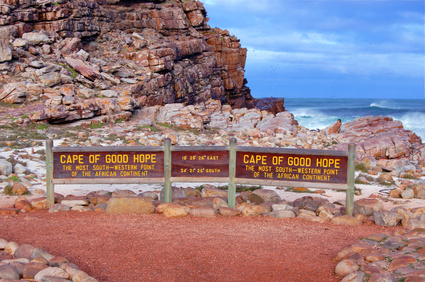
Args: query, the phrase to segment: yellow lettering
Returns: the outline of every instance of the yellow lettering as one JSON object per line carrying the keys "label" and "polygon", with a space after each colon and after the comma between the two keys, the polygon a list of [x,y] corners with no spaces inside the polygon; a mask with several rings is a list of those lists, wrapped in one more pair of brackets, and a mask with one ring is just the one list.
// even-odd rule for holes
{"label": "yellow lettering", "polygon": [[273,156],[272,161],[273,165],[279,165],[283,162],[284,158],[283,156]]}
{"label": "yellow lettering", "polygon": [[311,158],[303,157],[288,157],[288,165],[293,166],[311,166]]}
{"label": "yellow lettering", "polygon": [[[136,163],[146,163],[150,161],[152,163],[156,163],[156,154],[138,154],[133,156],[133,162]],[[182,158],[185,159],[187,158]]]}
{"label": "yellow lettering", "polygon": [[92,163],[97,163],[99,161],[100,157],[100,155],[89,155],[89,162]]}

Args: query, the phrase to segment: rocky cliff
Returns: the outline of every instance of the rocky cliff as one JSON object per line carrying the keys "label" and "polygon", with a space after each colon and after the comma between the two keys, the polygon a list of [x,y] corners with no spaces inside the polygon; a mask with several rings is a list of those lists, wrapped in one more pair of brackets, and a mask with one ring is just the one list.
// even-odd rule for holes
{"label": "rocky cliff", "polygon": [[[128,118],[136,107],[178,103],[195,104],[212,98],[235,107],[254,107],[257,102],[251,95],[244,76],[244,69],[247,50],[242,48],[237,38],[218,28],[210,28],[203,4],[199,1],[173,0],[163,1],[125,0],[96,0],[79,1],[57,0],[0,0],[0,80],[2,85],[0,99],[8,103],[30,103],[37,104],[29,118],[33,121],[66,122],[102,115],[107,115]],[[261,103],[258,107],[265,108],[272,107],[275,112],[284,110],[283,99],[275,103]]]}

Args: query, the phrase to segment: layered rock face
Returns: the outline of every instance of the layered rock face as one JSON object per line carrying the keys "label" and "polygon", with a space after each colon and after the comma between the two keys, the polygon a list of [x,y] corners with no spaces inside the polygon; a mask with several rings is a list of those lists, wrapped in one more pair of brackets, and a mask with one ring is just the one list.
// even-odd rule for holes
{"label": "layered rock face", "polygon": [[198,103],[212,98],[235,107],[254,107],[256,102],[252,97],[244,79],[244,70],[247,49],[241,47],[239,40],[227,31],[216,28],[212,29],[207,24],[208,19],[202,3],[198,1],[83,1],[49,0],[42,1],[26,0],[0,0],[0,64],[2,88],[0,99],[10,103],[21,103],[31,101],[43,101],[47,107],[32,117],[33,121],[65,122],[106,114],[122,113],[144,105],[162,105],[175,102],[190,104]]}
{"label": "layered rock face", "polygon": [[377,116],[379,117],[368,116],[355,119],[355,120],[342,124],[338,122],[324,131],[326,133],[331,132],[328,135],[336,139],[340,144],[335,146],[335,149],[341,149],[345,150],[349,143],[357,143],[357,158],[362,159],[369,157],[373,159],[394,159],[401,158],[414,160],[416,161],[423,160],[424,156],[424,146],[420,137],[413,132],[403,128],[402,122],[394,120],[390,117]]}

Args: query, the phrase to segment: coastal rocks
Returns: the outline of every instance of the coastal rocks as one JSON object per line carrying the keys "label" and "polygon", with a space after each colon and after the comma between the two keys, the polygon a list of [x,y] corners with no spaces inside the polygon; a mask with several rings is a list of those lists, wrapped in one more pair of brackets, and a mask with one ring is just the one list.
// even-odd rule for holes
{"label": "coastal rocks", "polygon": [[[16,3],[12,6],[3,5],[7,12],[0,21],[0,62],[6,62],[2,77],[3,92],[0,98],[8,103],[43,102],[46,108],[35,112],[32,121],[65,122],[112,114],[107,112],[99,112],[96,106],[82,107],[82,101],[100,96],[110,99],[118,99],[122,111],[132,111],[143,104],[149,106],[175,103],[196,104],[212,98],[236,107],[254,107],[257,101],[251,96],[244,74],[247,49],[241,47],[238,39],[227,31],[216,28],[212,30],[207,24],[206,10],[200,1],[171,2],[155,1],[155,3],[135,2],[130,5],[120,1],[100,1],[77,2],[64,1],[60,3],[47,2],[40,6],[38,2]],[[283,100],[277,99],[258,105],[276,112],[283,110]],[[63,85],[73,85],[79,95],[58,95],[57,89]],[[91,93],[80,91],[80,88],[90,89]],[[50,112],[62,112],[60,117]],[[67,106],[55,110],[60,105]]]}
{"label": "coastal rocks", "polygon": [[370,277],[369,281],[419,281],[423,280],[423,269],[421,261],[422,260],[425,235],[423,230],[408,231],[404,230],[397,230],[394,235],[381,233],[372,235],[367,238],[362,239],[358,242],[340,251],[335,258],[339,262],[335,268],[335,272],[338,276],[343,277],[342,281],[362,281],[365,274]]}
{"label": "coastal rocks", "polygon": [[65,281],[62,279],[67,279],[67,281],[98,281],[81,270],[74,264],[69,263],[68,259],[60,256],[54,256],[41,249],[39,249],[27,244],[19,245],[15,242],[9,242],[4,239],[0,238],[0,253],[3,252],[11,256],[1,255],[0,258],[0,279],[7,281],[18,281],[21,279],[35,281]]}
{"label": "coastal rocks", "polygon": [[409,158],[413,152],[415,146],[422,143],[421,139],[414,133],[404,129],[402,123],[399,121],[395,121],[390,117],[381,117],[383,116],[374,117],[368,116],[370,117],[362,117],[346,123],[342,124],[338,133],[331,134],[333,137],[339,141],[340,144],[334,148],[344,148],[343,144],[347,144],[352,142],[357,144],[357,158],[362,159],[368,156],[371,156],[377,159],[381,158],[386,159],[393,159],[403,157]]}

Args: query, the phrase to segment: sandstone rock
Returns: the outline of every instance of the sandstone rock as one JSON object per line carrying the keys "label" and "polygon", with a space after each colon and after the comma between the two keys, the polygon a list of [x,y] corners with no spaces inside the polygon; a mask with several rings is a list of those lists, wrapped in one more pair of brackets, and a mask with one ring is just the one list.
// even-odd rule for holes
{"label": "sandstone rock", "polygon": [[397,189],[392,189],[389,194],[390,197],[395,198],[401,198],[401,195],[403,191],[401,189],[395,188]]}
{"label": "sandstone rock", "polygon": [[164,216],[168,218],[181,217],[187,216],[189,212],[189,210],[188,208],[177,204],[169,203],[162,203],[164,204],[160,204],[157,208],[157,212],[160,213],[162,213]]}
{"label": "sandstone rock", "polygon": [[285,204],[273,204],[272,207],[272,211],[274,211],[285,210],[289,208],[289,205]]}
{"label": "sandstone rock", "polygon": [[409,230],[413,230],[419,228],[425,229],[425,219],[415,218],[404,218],[402,221],[402,226],[405,228]]}
{"label": "sandstone rock", "polygon": [[415,198],[421,199],[425,199],[425,185],[423,184],[417,184],[412,187],[414,192]]}
{"label": "sandstone rock", "polygon": [[394,183],[394,180],[391,174],[385,173],[383,173],[379,175],[378,180],[381,183],[389,184]]}
{"label": "sandstone rock", "polygon": [[340,119],[338,119],[334,124],[322,130],[324,134],[328,135],[332,134],[337,133],[340,131],[340,126],[341,128],[342,123]]}
{"label": "sandstone rock", "polygon": [[[185,194],[183,190],[177,187],[172,187],[172,198],[173,200],[176,199],[185,197]],[[162,189],[160,193],[160,200],[164,200],[164,189]]]}
{"label": "sandstone rock", "polygon": [[373,214],[375,222],[377,225],[384,226],[393,227],[398,225],[404,217],[404,216],[399,213],[395,212],[380,210],[382,211],[378,211]]}
{"label": "sandstone rock", "polygon": [[214,210],[218,211],[220,208],[221,207],[228,207],[228,203],[224,200],[222,198],[214,197],[213,202],[213,206]]}
{"label": "sandstone rock", "polygon": [[59,204],[55,204],[50,208],[49,209],[49,213],[62,212],[66,212],[71,210],[70,206],[66,205]]}
{"label": "sandstone rock", "polygon": [[130,197],[138,195],[134,192],[130,190],[116,190],[112,193],[112,197]]}
{"label": "sandstone rock", "polygon": [[14,255],[14,253],[19,246],[16,242],[12,241],[11,241],[9,242],[8,242],[4,248],[4,252],[5,250],[6,254],[9,254]]}
{"label": "sandstone rock", "polygon": [[242,210],[242,214],[245,216],[257,216],[262,215],[263,211],[263,208],[261,206],[257,205],[248,205]]}
{"label": "sandstone rock", "polygon": [[364,276],[365,276],[363,272],[359,271],[355,271],[344,277],[341,281],[342,282],[363,282],[364,280]]}
{"label": "sandstone rock", "polygon": [[51,260],[51,259],[55,257],[44,250],[40,248],[35,248],[32,253],[31,255],[31,259],[33,260],[37,258],[44,258],[47,262]]}
{"label": "sandstone rock", "polygon": [[14,166],[13,170],[15,174],[25,174],[27,172],[27,168],[21,164],[19,163],[18,163]]}
{"label": "sandstone rock", "polygon": [[391,262],[388,268],[389,271],[393,271],[401,267],[405,267],[409,265],[410,264],[416,263],[417,261],[416,259],[410,256],[402,256],[397,258],[396,258],[393,260]]}
{"label": "sandstone rock", "polygon": [[225,217],[234,217],[242,214],[240,210],[227,207],[225,207],[221,206],[220,208],[219,206],[219,211],[220,215],[224,216]]}
{"label": "sandstone rock", "polygon": [[379,273],[375,273],[373,274],[372,274],[369,280],[369,281],[373,282],[386,281],[391,282],[395,282],[397,281],[394,275],[387,273],[383,274]]}
{"label": "sandstone rock", "polygon": [[65,263],[63,264],[59,267],[65,271],[65,272],[69,274],[72,279],[72,277],[77,271],[79,271],[79,270],[78,266],[72,263]]}
{"label": "sandstone rock", "polygon": [[296,217],[296,214],[291,210],[279,210],[271,212],[267,215],[269,215],[269,217],[280,218],[291,218]]}
{"label": "sandstone rock", "polygon": [[22,38],[30,43],[30,44],[35,45],[41,44],[44,43],[51,43],[51,41],[47,35],[43,33],[37,32],[27,32],[29,33],[24,33],[22,36]]}
{"label": "sandstone rock", "polygon": [[41,197],[33,199],[32,198],[31,202],[30,202],[33,208],[34,209],[36,210],[47,209],[47,198],[45,197]]}
{"label": "sandstone rock", "polygon": [[65,258],[60,256],[57,256],[49,260],[49,266],[52,267],[56,267],[60,268],[63,264],[69,263],[68,259]]}
{"label": "sandstone rock", "polygon": [[254,191],[253,191],[249,197],[249,199],[252,203],[259,204],[266,202],[278,203],[281,201],[281,197],[273,190],[263,189],[258,189]]}
{"label": "sandstone rock", "polygon": [[70,275],[63,270],[57,267],[49,267],[40,271],[35,275],[34,280],[37,281],[44,281],[45,277],[51,277],[68,279]]}
{"label": "sandstone rock", "polygon": [[35,248],[32,246],[28,244],[24,244],[22,245],[21,245],[15,250],[14,255],[15,258],[25,258],[30,259],[32,253]]}
{"label": "sandstone rock", "polygon": [[198,208],[191,209],[189,213],[191,215],[194,217],[216,217],[215,209],[214,209],[210,207],[196,207]]}
{"label": "sandstone rock", "polygon": [[20,278],[20,276],[16,269],[13,266],[9,265],[0,265],[0,278],[5,279],[14,279],[19,280]]}
{"label": "sandstone rock", "polygon": [[401,197],[404,199],[410,199],[414,198],[415,194],[414,195],[414,190],[412,189],[407,189],[401,192]]}
{"label": "sandstone rock", "polygon": [[21,195],[28,194],[29,192],[26,186],[23,184],[19,182],[13,182],[12,187],[12,193],[15,195]]}
{"label": "sandstone rock", "polygon": [[0,175],[4,175],[7,176],[11,174],[12,172],[12,164],[9,162],[3,159],[0,159]]}
{"label": "sandstone rock", "polygon": [[362,214],[366,216],[374,215],[373,214],[374,212],[383,210],[383,206],[381,202],[377,199],[365,198],[366,199],[361,199],[354,202],[354,209],[353,213],[356,214]]}
{"label": "sandstone rock", "polygon": [[257,103],[255,104],[255,108],[269,112],[275,115],[278,113],[285,111],[284,104],[284,99],[282,98],[275,98],[269,97],[271,98],[264,98],[258,99]]}
{"label": "sandstone rock", "polygon": [[8,242],[9,241],[7,241],[4,239],[0,238],[0,250],[3,250],[6,246]]}
{"label": "sandstone rock", "polygon": [[346,276],[350,274],[359,270],[359,266],[356,261],[350,259],[346,259],[341,261],[336,265],[335,269],[335,273],[339,276],[345,277]]}
{"label": "sandstone rock", "polygon": [[363,224],[364,223],[360,220],[354,217],[348,215],[345,215],[341,216],[337,216],[333,217],[331,221],[333,224],[342,225],[359,226]]}
{"label": "sandstone rock", "polygon": [[201,192],[203,198],[204,197],[223,197],[227,198],[228,197],[228,193],[226,190],[222,190],[215,188],[203,188]]}
{"label": "sandstone rock", "polygon": [[48,266],[42,263],[36,262],[30,262],[24,266],[23,274],[23,278],[26,279],[34,279],[35,275],[42,270],[48,267]]}
{"label": "sandstone rock", "polygon": [[68,206],[71,208],[77,206],[86,206],[90,203],[89,202],[86,197],[78,197],[72,196],[74,197],[65,197],[65,198],[61,200],[61,204],[64,205]]}
{"label": "sandstone rock", "polygon": [[14,203],[14,208],[15,208],[21,211],[23,210],[27,212],[32,210],[32,207],[30,203],[25,199],[16,199]]}
{"label": "sandstone rock", "polygon": [[72,281],[78,282],[82,282],[89,278],[90,276],[85,272],[81,270],[77,270],[76,272],[72,274],[71,279],[72,277]]}
{"label": "sandstone rock", "polygon": [[8,28],[3,27],[1,28],[0,29],[0,63],[12,60],[12,51],[9,45],[9,39],[10,37]]}
{"label": "sandstone rock", "polygon": [[184,193],[186,197],[202,197],[201,192],[199,190],[192,188],[189,187],[189,188],[184,189]]}
{"label": "sandstone rock", "polygon": [[144,214],[149,214],[154,213],[155,207],[150,199],[145,197],[113,197],[108,201],[107,206],[106,213],[111,214],[125,214],[129,213]]}
{"label": "sandstone rock", "polygon": [[159,199],[158,195],[153,191],[146,191],[142,193],[141,192],[140,196],[149,198],[153,201],[155,201]]}
{"label": "sandstone rock", "polygon": [[15,208],[0,208],[0,215],[7,215],[18,214],[19,212],[19,210]]}

